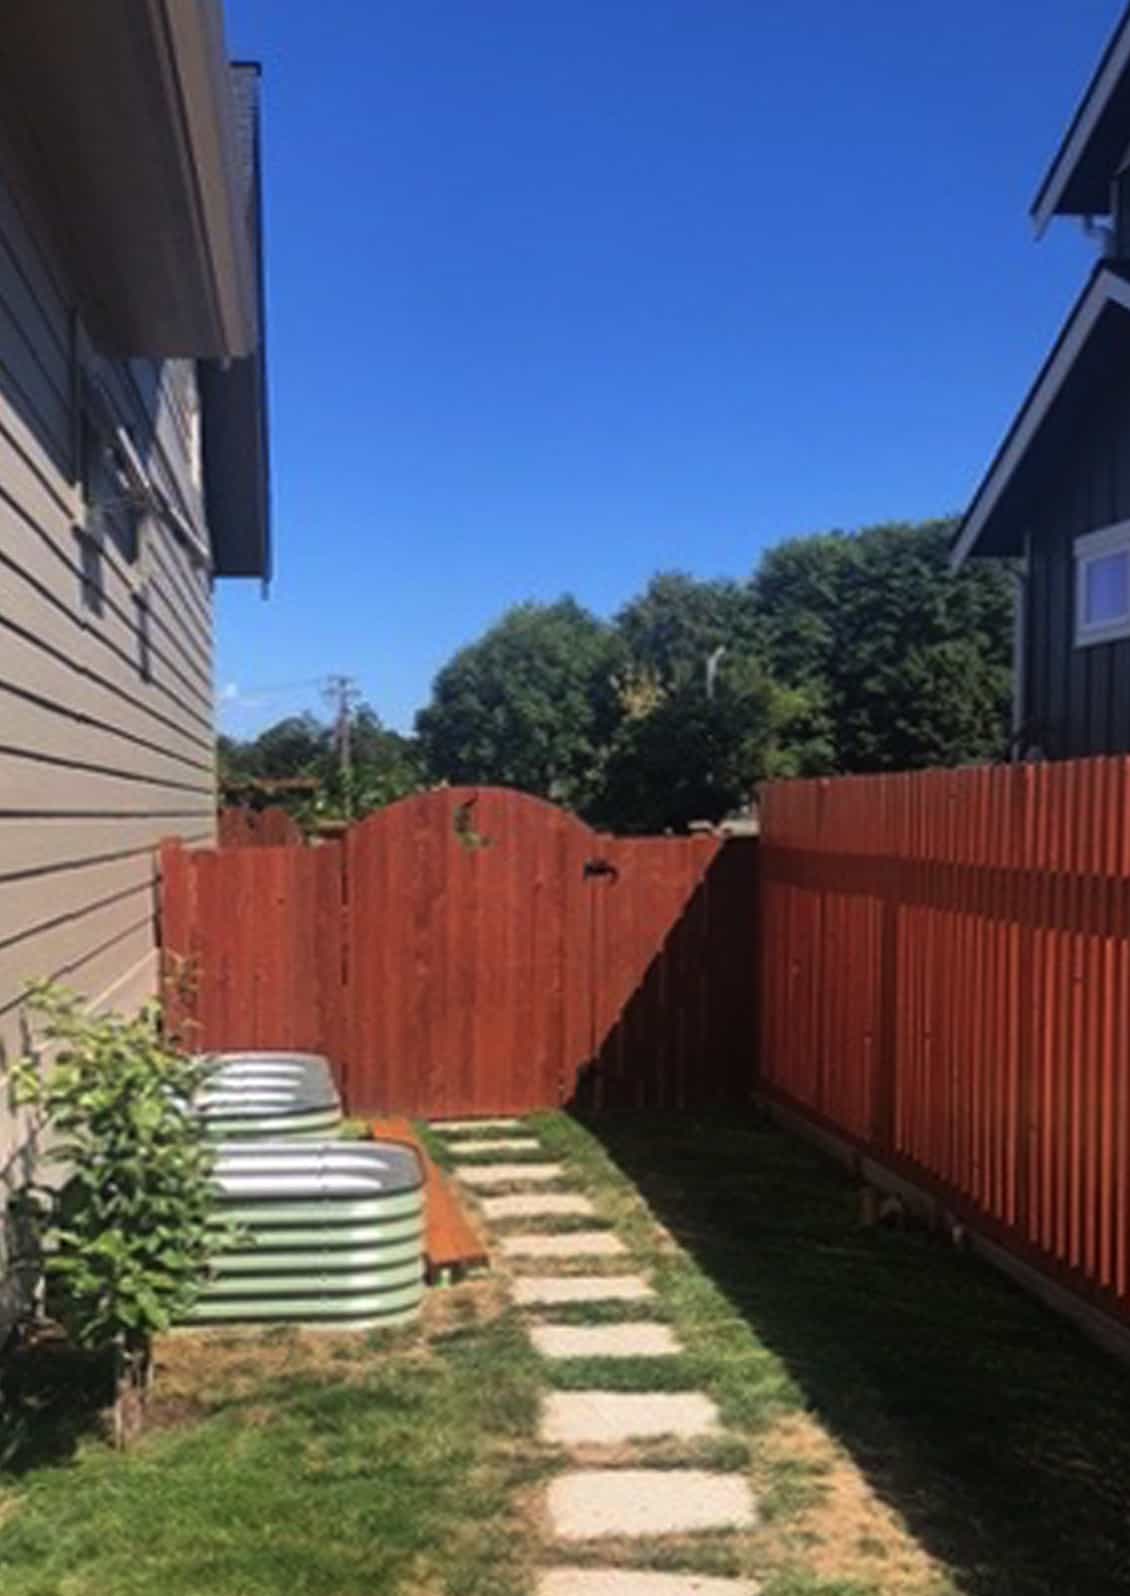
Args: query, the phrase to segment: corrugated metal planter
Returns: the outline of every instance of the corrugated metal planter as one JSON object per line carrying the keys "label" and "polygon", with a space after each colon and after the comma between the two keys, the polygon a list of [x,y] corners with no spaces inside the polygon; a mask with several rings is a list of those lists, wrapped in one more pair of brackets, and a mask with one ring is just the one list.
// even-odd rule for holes
{"label": "corrugated metal planter", "polygon": [[215,1137],[283,1139],[331,1136],[342,1124],[341,1102],[328,1060],[318,1054],[249,1052],[215,1055],[223,1064],[197,1105]]}
{"label": "corrugated metal planter", "polygon": [[340,1142],[291,1145],[283,1143],[225,1143],[218,1156],[219,1218],[236,1221],[247,1237],[236,1249],[218,1256],[214,1274],[188,1322],[199,1325],[280,1321],[351,1328],[402,1322],[416,1316],[424,1293],[424,1180],[419,1161],[410,1149],[389,1144]]}

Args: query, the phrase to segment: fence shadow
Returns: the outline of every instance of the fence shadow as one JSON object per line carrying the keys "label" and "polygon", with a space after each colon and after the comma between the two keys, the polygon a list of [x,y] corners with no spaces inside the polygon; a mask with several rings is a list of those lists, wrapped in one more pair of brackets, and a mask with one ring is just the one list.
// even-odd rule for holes
{"label": "fence shadow", "polygon": [[651,1207],[760,1339],[780,1360],[801,1399],[846,1447],[876,1492],[902,1517],[920,1544],[947,1565],[962,1596],[1113,1596],[1130,1591],[1130,1373],[980,1262],[923,1232],[861,1229],[854,1184],[842,1170],[756,1115],[586,1115],[585,1123]]}
{"label": "fence shadow", "polygon": [[[750,1105],[755,1081],[757,1022],[757,951],[755,906],[757,897],[758,845],[756,839],[735,839],[717,851],[649,957],[629,959],[618,981],[596,973],[592,982],[594,1012],[592,1056],[579,1070],[567,1107],[581,1115],[611,1110]],[[594,950],[595,960],[613,960],[624,931],[617,923],[614,904],[604,920],[602,942]]]}

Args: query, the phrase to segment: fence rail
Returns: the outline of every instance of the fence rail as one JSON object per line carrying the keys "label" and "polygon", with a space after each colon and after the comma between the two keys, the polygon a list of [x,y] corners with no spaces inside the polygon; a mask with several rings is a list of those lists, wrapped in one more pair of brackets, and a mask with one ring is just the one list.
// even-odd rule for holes
{"label": "fence rail", "polygon": [[1126,1320],[1130,1311],[1130,760],[1101,760],[777,784],[763,797],[761,854],[762,1082],[767,1091],[936,1194],[1026,1261]]}

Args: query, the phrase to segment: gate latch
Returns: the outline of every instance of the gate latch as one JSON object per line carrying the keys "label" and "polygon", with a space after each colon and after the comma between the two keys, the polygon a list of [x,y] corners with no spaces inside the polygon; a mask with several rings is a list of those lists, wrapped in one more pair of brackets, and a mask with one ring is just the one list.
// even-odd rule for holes
{"label": "gate latch", "polygon": [[616,866],[606,859],[600,858],[594,858],[586,861],[583,868],[583,879],[602,877],[612,877],[615,881],[619,876],[619,872]]}

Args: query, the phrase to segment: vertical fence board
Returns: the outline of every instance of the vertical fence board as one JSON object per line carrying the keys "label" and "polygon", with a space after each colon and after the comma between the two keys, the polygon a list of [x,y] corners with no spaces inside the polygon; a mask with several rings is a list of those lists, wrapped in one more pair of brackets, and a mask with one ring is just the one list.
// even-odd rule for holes
{"label": "vertical fence board", "polygon": [[[1106,759],[1071,763],[777,784],[765,795],[761,844],[760,933],[762,1082],[766,1090],[814,1116],[922,1185],[1036,1266],[1111,1311],[1130,1317],[1130,877],[1130,760]],[[876,993],[876,1049],[866,1046],[869,984]]]}

